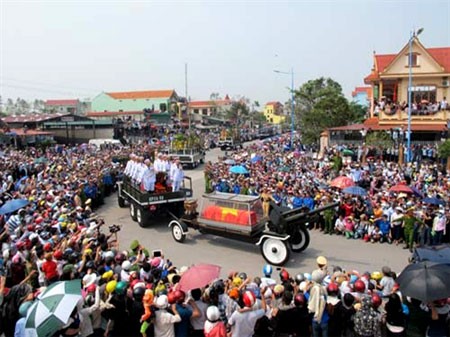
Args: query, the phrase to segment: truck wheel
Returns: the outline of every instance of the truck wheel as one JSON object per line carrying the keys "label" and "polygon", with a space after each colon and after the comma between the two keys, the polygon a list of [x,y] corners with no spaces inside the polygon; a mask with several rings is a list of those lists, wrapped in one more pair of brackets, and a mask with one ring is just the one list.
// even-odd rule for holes
{"label": "truck wheel", "polygon": [[139,226],[145,228],[149,221],[149,212],[145,210],[140,207],[136,207],[136,221],[138,222]]}
{"label": "truck wheel", "polygon": [[171,227],[173,239],[177,242],[182,243],[184,242],[186,238],[186,234],[183,233],[183,230],[181,226],[177,221],[173,221],[173,223]]}
{"label": "truck wheel", "polygon": [[134,203],[132,202],[130,202],[130,215],[133,221],[137,221],[136,214],[136,207]]}
{"label": "truck wheel", "polygon": [[118,204],[120,208],[124,208],[126,206],[125,201],[125,199],[119,196],[118,197]]}
{"label": "truck wheel", "polygon": [[306,227],[301,226],[301,227],[296,228],[292,234],[289,240],[290,247],[293,252],[301,252],[305,250],[309,245],[310,241],[310,236],[308,231]]}
{"label": "truck wheel", "polygon": [[262,242],[261,247],[261,252],[265,260],[270,264],[277,266],[282,266],[288,261],[289,257],[289,250],[285,242],[281,240],[273,238],[267,238]]}

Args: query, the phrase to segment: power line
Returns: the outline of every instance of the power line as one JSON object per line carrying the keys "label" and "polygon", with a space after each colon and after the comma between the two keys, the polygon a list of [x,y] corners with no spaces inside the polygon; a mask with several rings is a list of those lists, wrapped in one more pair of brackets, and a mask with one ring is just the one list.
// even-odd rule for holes
{"label": "power line", "polygon": [[53,87],[62,88],[74,91],[82,90],[80,91],[84,92],[99,92],[102,90],[92,88],[88,88],[74,87],[63,85],[58,84],[54,84],[47,82],[36,81],[30,80],[23,80],[11,78],[8,78],[0,76],[0,79],[4,81],[13,82],[18,82],[21,84],[29,85],[27,84],[35,85],[39,85],[39,87]]}
{"label": "power line", "polygon": [[90,96],[93,94],[89,93],[85,93],[72,91],[73,92],[52,89],[48,89],[40,87],[28,86],[9,84],[1,83],[3,87],[7,87],[25,90],[29,92],[35,91],[48,92],[61,94],[65,95],[76,96]]}

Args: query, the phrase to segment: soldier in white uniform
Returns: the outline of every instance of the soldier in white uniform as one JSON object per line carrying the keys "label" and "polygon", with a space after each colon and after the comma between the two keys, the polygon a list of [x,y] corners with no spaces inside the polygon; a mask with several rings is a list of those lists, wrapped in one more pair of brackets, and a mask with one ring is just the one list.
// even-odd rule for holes
{"label": "soldier in white uniform", "polygon": [[165,170],[165,166],[163,162],[162,157],[163,157],[161,153],[159,153],[156,160],[155,160],[154,164],[154,168],[156,172],[164,172]]}
{"label": "soldier in white uniform", "polygon": [[128,177],[130,177],[131,170],[134,163],[135,157],[135,155],[134,154],[130,154],[129,157],[130,158],[126,165],[124,172],[124,175]]}
{"label": "soldier in white uniform", "polygon": [[156,179],[156,176],[153,164],[151,162],[148,158],[144,162],[146,168],[143,175],[142,183],[145,190],[146,191],[150,192],[154,192]]}
{"label": "soldier in white uniform", "polygon": [[178,159],[176,163],[177,165],[177,166],[174,171],[173,176],[173,191],[179,191],[184,178],[184,172],[181,164]]}

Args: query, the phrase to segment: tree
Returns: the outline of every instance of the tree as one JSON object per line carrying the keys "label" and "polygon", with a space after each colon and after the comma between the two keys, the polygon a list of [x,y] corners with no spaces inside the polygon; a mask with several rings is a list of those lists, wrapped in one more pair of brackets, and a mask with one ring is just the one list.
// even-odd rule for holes
{"label": "tree", "polygon": [[354,112],[350,109],[348,101],[343,95],[341,85],[332,79],[323,77],[307,82],[294,92],[295,96],[296,110],[296,120],[300,127],[303,142],[309,144],[318,142],[320,137],[321,132],[330,127],[347,125],[354,122]]}
{"label": "tree", "polygon": [[448,139],[439,145],[438,149],[438,153],[440,158],[445,159],[447,158],[447,173],[450,172],[450,139]]}
{"label": "tree", "polygon": [[210,94],[210,100],[219,100],[220,98],[220,94],[216,92],[214,92]]}
{"label": "tree", "polygon": [[395,144],[394,143],[390,135],[390,134],[387,133],[383,131],[378,131],[380,132],[369,132],[365,138],[365,143],[370,146],[378,146],[383,148],[387,148],[391,147]]}
{"label": "tree", "polygon": [[361,123],[367,118],[368,112],[368,108],[353,101],[352,100],[349,104],[349,108],[351,115],[351,120],[355,123]]}
{"label": "tree", "polygon": [[249,114],[249,109],[247,105],[244,101],[240,100],[232,103],[230,108],[227,112],[226,116],[228,120],[234,121],[247,117]]}

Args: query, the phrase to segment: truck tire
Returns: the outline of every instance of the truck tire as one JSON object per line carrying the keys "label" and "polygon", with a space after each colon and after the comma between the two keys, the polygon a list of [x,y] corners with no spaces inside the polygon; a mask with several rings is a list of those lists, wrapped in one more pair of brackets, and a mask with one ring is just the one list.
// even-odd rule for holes
{"label": "truck tire", "polygon": [[150,213],[149,211],[144,209],[141,207],[136,207],[136,220],[138,223],[140,227],[144,228],[148,225],[150,218]]}
{"label": "truck tire", "polygon": [[285,241],[279,239],[273,238],[266,238],[260,245],[262,254],[264,258],[269,264],[277,266],[282,266],[288,261],[290,253],[289,249]]}
{"label": "truck tire", "polygon": [[124,208],[126,206],[125,201],[126,200],[119,195],[118,198],[118,204],[120,208]]}
{"label": "truck tire", "polygon": [[136,214],[136,205],[132,202],[130,202],[130,215],[133,221],[137,221]]}
{"label": "truck tire", "polygon": [[186,238],[186,234],[184,234],[181,224],[176,221],[173,221],[171,225],[171,229],[172,235],[175,241],[179,243],[183,243],[184,242]]}
{"label": "truck tire", "polygon": [[290,247],[293,252],[301,252],[305,250],[309,245],[310,241],[310,236],[308,231],[306,227],[302,226],[299,226],[290,234],[291,236],[289,240]]}

